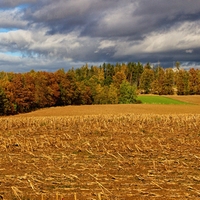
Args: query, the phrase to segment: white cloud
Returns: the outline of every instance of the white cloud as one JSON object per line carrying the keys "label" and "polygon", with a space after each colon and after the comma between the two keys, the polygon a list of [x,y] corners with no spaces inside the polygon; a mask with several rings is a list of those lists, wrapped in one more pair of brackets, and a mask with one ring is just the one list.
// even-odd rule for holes
{"label": "white cloud", "polygon": [[20,13],[19,9],[15,8],[17,9],[9,10],[1,10],[0,15],[0,27],[3,28],[21,28],[26,26],[28,22],[22,19],[22,13]]}
{"label": "white cloud", "polygon": [[3,63],[1,62],[5,62],[9,61],[13,63],[18,62],[20,62],[20,58],[16,56],[14,56],[4,53],[0,53],[0,62]]}
{"label": "white cloud", "polygon": [[18,30],[12,31],[5,33],[0,33],[0,46],[1,48],[6,50],[3,51],[11,51],[15,50],[18,51],[18,50],[23,52],[24,53],[33,53],[40,54],[48,56],[48,55],[53,56],[59,57],[59,53],[62,57],[66,52],[66,54],[81,47],[82,46],[80,37],[78,39],[78,34],[75,32],[63,35],[62,34],[50,35],[46,35],[46,29],[41,29],[39,30]]}
{"label": "white cloud", "polygon": [[7,53],[0,53],[0,71],[13,71],[17,72],[26,71],[30,71],[31,69],[40,70],[50,71],[52,70],[54,71],[59,68],[65,68],[69,69],[71,65],[71,67],[72,67],[70,59],[65,59],[61,60],[54,58],[36,57],[38,58],[32,57],[21,57],[5,54]]}
{"label": "white cloud", "polygon": [[98,49],[105,49],[111,47],[115,47],[115,42],[114,41],[104,40],[100,42]]}
{"label": "white cloud", "polygon": [[[93,42],[89,37],[79,37],[79,32],[75,31],[71,32],[67,34],[60,34],[48,35],[45,33],[49,30],[45,28],[37,30],[34,28],[29,30],[17,30],[8,32],[4,32],[0,33],[0,48],[2,53],[0,57],[0,61],[4,62],[4,66],[7,70],[13,68],[11,69],[15,71],[21,69],[23,72],[27,67],[27,69],[40,68],[45,70],[65,67],[70,68],[77,65],[79,63],[85,64],[85,62],[80,59],[86,59],[88,63],[93,61],[89,61],[91,54],[97,46],[98,42],[95,38]],[[17,54],[14,52],[21,52],[21,54]],[[8,55],[7,52],[13,52]],[[16,63],[15,65],[11,63]]]}
{"label": "white cloud", "polygon": [[196,69],[200,69],[200,61],[199,63],[191,62],[183,62],[182,64],[181,62],[181,67],[186,70],[188,70],[192,68]]}
{"label": "white cloud", "polygon": [[188,49],[184,52],[189,53],[193,53],[193,50],[192,49]]}
{"label": "white cloud", "polygon": [[[169,29],[164,32],[154,32],[147,34],[146,33],[145,39],[140,41],[136,43],[128,41],[120,41],[117,45],[117,51],[115,55],[115,57],[127,55],[130,55],[144,53],[157,53],[173,51],[180,50],[186,50],[190,49],[195,48],[200,48],[200,20],[197,22],[186,22],[174,25],[171,29]],[[186,53],[192,53],[191,50],[188,50],[190,51]]]}

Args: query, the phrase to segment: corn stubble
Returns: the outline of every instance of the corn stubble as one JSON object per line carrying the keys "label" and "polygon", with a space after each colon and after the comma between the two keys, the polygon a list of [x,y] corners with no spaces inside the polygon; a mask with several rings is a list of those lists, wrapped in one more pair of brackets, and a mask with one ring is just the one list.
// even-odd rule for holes
{"label": "corn stubble", "polygon": [[44,200],[51,199],[61,200],[74,199],[94,199],[98,200],[103,199],[169,199],[200,198],[200,115],[187,114],[179,115],[141,115],[128,114],[124,115],[107,115],[85,116],[61,117],[32,117],[0,118],[0,194],[3,199],[40,199]]}

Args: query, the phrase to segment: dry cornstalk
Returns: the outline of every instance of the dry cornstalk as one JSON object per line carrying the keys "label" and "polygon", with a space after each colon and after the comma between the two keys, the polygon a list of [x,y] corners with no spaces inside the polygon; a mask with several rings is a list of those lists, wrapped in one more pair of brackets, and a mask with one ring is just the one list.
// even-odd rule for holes
{"label": "dry cornstalk", "polygon": [[138,152],[142,151],[142,149],[138,147],[139,146],[135,144],[135,146]]}
{"label": "dry cornstalk", "polygon": [[21,200],[21,197],[20,196],[22,193],[19,189],[13,186],[11,188],[15,196],[20,200]]}
{"label": "dry cornstalk", "polygon": [[96,180],[98,180],[98,178],[97,178],[91,174],[89,172],[88,174]]}
{"label": "dry cornstalk", "polygon": [[96,182],[101,188],[105,190],[109,193],[112,194],[112,192],[111,192],[100,183],[97,181]]}
{"label": "dry cornstalk", "polygon": [[114,154],[110,153],[107,151],[107,154],[110,155],[120,162],[121,162],[118,157],[117,158]]}
{"label": "dry cornstalk", "polygon": [[58,200],[59,196],[58,192],[56,192],[56,200]]}
{"label": "dry cornstalk", "polygon": [[158,188],[163,189],[163,187],[162,187],[156,183],[152,181],[152,183],[158,187]]}
{"label": "dry cornstalk", "polygon": [[101,200],[101,193],[98,193],[98,200]]}
{"label": "dry cornstalk", "polygon": [[200,191],[199,191],[196,189],[190,186],[187,187],[190,189],[199,195],[200,195]]}
{"label": "dry cornstalk", "polygon": [[28,181],[33,191],[34,189],[35,191],[35,188],[31,181],[28,179]]}
{"label": "dry cornstalk", "polygon": [[41,196],[41,200],[44,200],[44,194],[42,192]]}
{"label": "dry cornstalk", "polygon": [[78,194],[74,193],[74,200],[77,200],[77,195]]}

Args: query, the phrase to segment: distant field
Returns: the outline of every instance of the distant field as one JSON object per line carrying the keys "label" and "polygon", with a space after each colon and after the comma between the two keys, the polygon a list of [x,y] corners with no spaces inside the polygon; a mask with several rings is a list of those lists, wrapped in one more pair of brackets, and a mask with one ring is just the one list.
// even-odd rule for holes
{"label": "distant field", "polygon": [[200,106],[198,105],[177,105],[147,104],[132,104],[130,105],[101,105],[79,106],[73,106],[57,107],[41,109],[30,113],[23,114],[12,116],[15,118],[20,116],[21,117],[32,117],[53,116],[74,116],[95,115],[106,115],[127,114],[200,114]]}
{"label": "distant field", "polygon": [[167,95],[165,96],[176,100],[187,102],[187,103],[200,104],[200,95],[180,95],[182,96],[178,95]]}
{"label": "distant field", "polygon": [[29,113],[12,116],[15,118],[20,116],[21,117],[28,117],[57,116],[74,116],[95,115],[106,115],[127,114],[159,114],[200,114],[200,105],[190,105],[192,104],[184,105],[173,105],[153,104],[129,104],[124,105],[99,105],[79,106],[75,106],[55,107],[42,109]]}
{"label": "distant field", "polygon": [[[92,115],[103,115],[108,114],[112,115],[119,114],[200,114],[200,96],[177,96],[174,95],[170,96],[165,96],[158,98],[154,98],[160,103],[156,104],[124,104],[115,105],[117,104],[109,105],[93,105],[75,106],[55,107],[42,109],[28,113],[12,116],[15,117],[19,117],[17,116],[26,117],[49,116],[69,116]],[[159,101],[163,100],[164,99],[165,104],[161,104]],[[174,104],[166,104],[166,102],[174,102]],[[151,98],[151,102],[153,101]],[[138,97],[141,98],[141,96]]]}
{"label": "distant field", "polygon": [[147,104],[165,104],[180,105],[189,104],[189,103],[179,100],[174,99],[170,97],[163,96],[151,95],[139,95],[137,99],[141,101],[142,103]]}

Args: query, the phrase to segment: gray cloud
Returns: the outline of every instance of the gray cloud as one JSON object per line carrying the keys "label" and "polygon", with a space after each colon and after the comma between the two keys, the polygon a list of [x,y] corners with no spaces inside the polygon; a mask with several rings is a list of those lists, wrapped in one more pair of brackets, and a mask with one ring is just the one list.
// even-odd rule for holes
{"label": "gray cloud", "polygon": [[29,0],[2,0],[0,3],[0,47],[1,51],[0,62],[1,66],[7,66],[5,70],[15,69],[15,66],[23,71],[33,68],[50,70],[58,68],[62,65],[68,67],[76,66],[83,63],[120,62],[138,61],[155,63],[159,60],[165,66],[171,66],[172,62],[178,60],[186,65],[199,66],[200,32],[200,5],[198,1],[186,0],[171,0],[167,1],[161,0],[127,0],[125,1],[113,0]]}
{"label": "gray cloud", "polygon": [[38,0],[1,0],[0,3],[0,8],[12,8],[23,4],[27,4],[34,3],[38,2]]}
{"label": "gray cloud", "polygon": [[0,27],[3,28],[25,28],[27,25],[27,21],[26,21],[22,19],[22,14],[18,11],[20,10],[14,9],[16,10],[4,10],[0,12]]}

